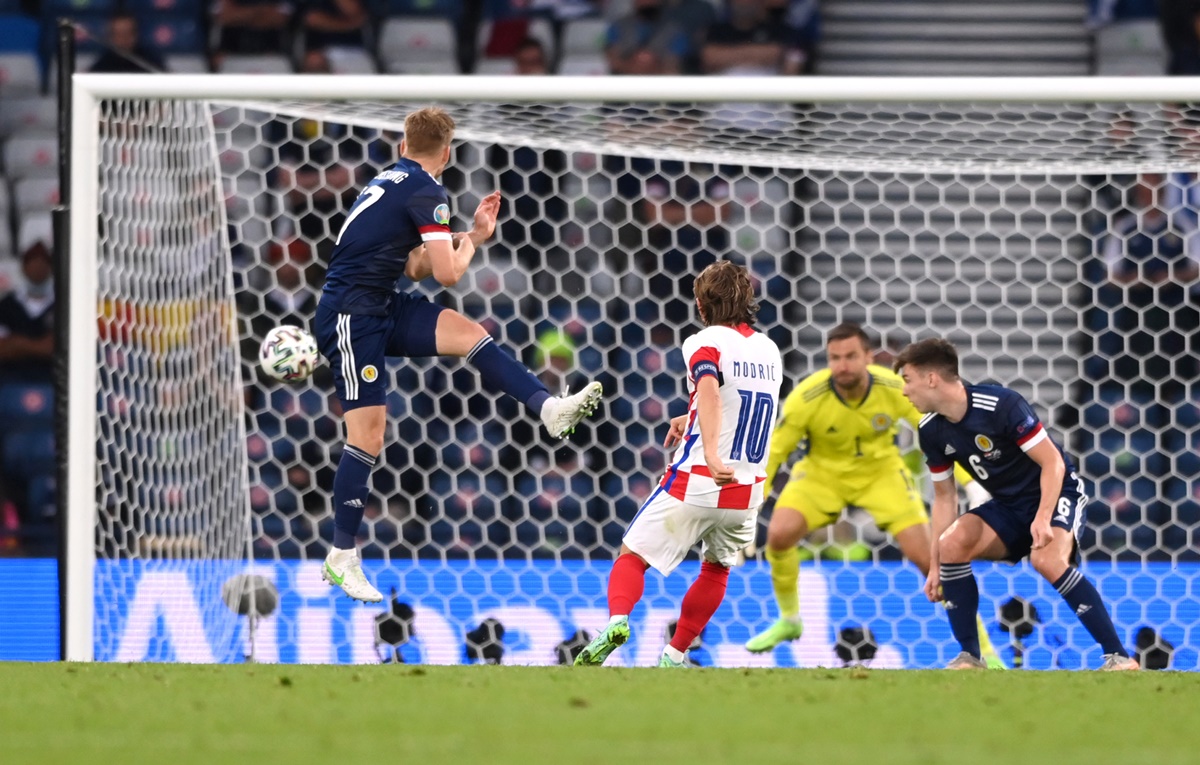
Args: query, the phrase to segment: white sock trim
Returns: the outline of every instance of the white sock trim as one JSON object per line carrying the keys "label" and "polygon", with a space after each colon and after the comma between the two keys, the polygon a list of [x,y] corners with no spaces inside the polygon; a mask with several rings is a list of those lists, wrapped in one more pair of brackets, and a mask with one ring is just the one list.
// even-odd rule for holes
{"label": "white sock trim", "polygon": [[684,661],[685,653],[677,650],[672,645],[667,645],[664,649],[664,655],[676,663],[681,663]]}

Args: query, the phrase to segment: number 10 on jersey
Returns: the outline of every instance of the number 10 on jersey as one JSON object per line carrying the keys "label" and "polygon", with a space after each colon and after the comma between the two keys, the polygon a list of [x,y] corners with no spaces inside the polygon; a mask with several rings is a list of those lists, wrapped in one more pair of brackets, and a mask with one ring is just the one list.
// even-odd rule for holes
{"label": "number 10 on jersey", "polygon": [[770,393],[739,390],[737,392],[741,399],[741,403],[732,443],[730,455],[730,460],[740,460],[744,449],[746,461],[756,463],[761,462],[766,452],[770,427],[773,421],[774,398]]}

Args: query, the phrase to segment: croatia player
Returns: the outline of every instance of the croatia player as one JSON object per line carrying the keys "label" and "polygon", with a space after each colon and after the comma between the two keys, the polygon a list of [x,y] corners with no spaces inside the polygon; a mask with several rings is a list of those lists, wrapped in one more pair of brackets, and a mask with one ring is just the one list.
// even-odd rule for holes
{"label": "croatia player", "polygon": [[320,350],[329,362],[346,424],[347,441],[334,478],[335,527],[333,545],[322,567],[322,577],[358,601],[379,602],[383,596],[364,577],[355,544],[369,491],[369,475],[382,448],[386,422],[384,357],[462,356],[479,371],[485,389],[509,395],[524,403],[554,437],[564,437],[597,406],[602,389],[595,381],[573,396],[554,398],[536,376],[494,343],[482,326],[419,295],[400,292],[396,284],[402,275],[416,281],[431,275],[443,286],[453,286],[465,273],[477,249],[493,235],[500,204],[498,191],[483,198],[475,212],[473,228],[464,234],[451,234],[448,194],[437,179],[449,161],[454,122],[444,110],[426,107],[407,116],[397,164],[379,174],[365,187],[351,209],[332,253],[323,292],[312,327]]}
{"label": "croatia player", "polygon": [[[919,438],[935,487],[932,515],[933,542],[925,592],[931,601],[944,600],[952,630],[963,651],[947,667],[953,669],[983,668],[976,621],[979,592],[971,567],[972,560],[1004,560],[1016,562],[1028,555],[1034,568],[1055,587],[1105,653],[1101,671],[1137,670],[1140,665],[1129,657],[1096,588],[1073,565],[1088,499],[1074,465],[1045,429],[1028,403],[1015,391],[995,385],[965,385],[959,377],[957,351],[943,339],[930,339],[909,345],[898,355],[894,366],[904,380],[904,394],[924,416],[920,422]],[[951,469],[955,461],[971,473],[993,497],[955,520],[957,500]]]}
{"label": "croatia player", "polygon": [[659,667],[686,667],[685,653],[724,599],[730,567],[737,561],[738,552],[754,538],[758,510],[764,499],[767,451],[774,425],[782,374],[781,353],[773,341],[750,327],[758,310],[747,270],[727,260],[704,268],[694,285],[698,314],[705,328],[684,341],[683,354],[688,368],[689,412],[672,419],[664,446],[679,445],[665,476],[630,524],[608,582],[609,624],[579,653],[575,665],[599,665],[630,636],[628,616],[643,594],[645,572],[650,565],[669,576],[698,541],[703,543],[700,575],[685,595],[674,635],[665,649]]}

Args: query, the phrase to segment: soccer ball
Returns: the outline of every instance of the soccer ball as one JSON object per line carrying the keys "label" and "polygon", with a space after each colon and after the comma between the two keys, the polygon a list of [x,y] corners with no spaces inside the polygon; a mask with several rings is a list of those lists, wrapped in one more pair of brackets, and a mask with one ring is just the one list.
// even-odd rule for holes
{"label": "soccer ball", "polygon": [[260,346],[259,359],[263,371],[271,378],[282,381],[295,382],[307,379],[313,372],[318,362],[318,350],[315,340],[311,334],[302,328],[288,325],[281,325],[270,330]]}

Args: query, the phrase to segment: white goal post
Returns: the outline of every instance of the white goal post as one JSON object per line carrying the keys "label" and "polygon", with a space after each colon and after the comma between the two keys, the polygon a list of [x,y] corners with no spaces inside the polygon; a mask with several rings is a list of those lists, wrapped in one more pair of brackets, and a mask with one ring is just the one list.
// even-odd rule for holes
{"label": "white goal post", "polygon": [[[803,177],[812,197],[772,201],[769,227],[790,252],[770,252],[769,238],[750,211],[741,222],[764,265],[764,285],[781,257],[793,253],[806,263],[790,292],[805,317],[777,316],[773,326],[795,338],[793,377],[816,368],[825,331],[837,320],[855,319],[888,338],[945,334],[968,344],[963,363],[979,376],[1022,387],[1045,413],[1069,402],[1076,418],[1060,428],[1084,450],[1080,467],[1095,485],[1124,481],[1132,498],[1137,477],[1115,465],[1126,451],[1089,440],[1088,404],[1109,405],[1099,392],[1105,380],[1126,391],[1133,383],[1108,366],[1081,399],[1068,390],[1085,373],[1082,349],[1063,333],[1074,333],[1100,344],[1104,330],[1085,327],[1089,297],[1079,296],[1087,281],[1069,249],[1099,250],[1109,232],[1089,228],[1090,200],[1077,204],[1067,198],[1084,193],[1100,196],[1084,177],[1200,172],[1200,145],[1182,136],[1182,125],[1200,121],[1176,105],[1200,104],[1200,82],[1190,78],[813,78],[170,75],[76,74],[72,86],[70,245],[71,274],[66,548],[65,653],[67,660],[89,661],[96,657],[98,525],[98,474],[107,467],[101,446],[120,447],[98,420],[104,340],[98,327],[106,283],[157,291],[157,279],[179,279],[178,300],[196,300],[188,274],[128,274],[107,261],[104,240],[123,211],[102,209],[102,113],[105,108],[157,109],[185,133],[226,106],[395,130],[405,104],[487,105],[503,114],[492,126],[484,115],[460,122],[459,140],[630,157],[788,170],[786,184]],[[229,411],[180,414],[175,430],[203,421],[212,457],[196,458],[202,489],[230,514],[217,558],[243,551],[242,568],[251,570],[250,503],[229,503],[229,492],[248,492],[245,455],[221,454],[220,444],[246,448],[242,404],[227,395]],[[194,195],[179,203],[208,222],[185,233],[181,253],[229,251],[224,207],[209,213],[196,207],[238,190],[221,182],[217,142],[196,134],[188,159],[212,161]],[[203,290],[217,303],[228,293],[230,309],[172,319],[183,323],[207,321],[211,346],[231,345],[231,387],[239,389],[232,270],[224,267]],[[1113,515],[1094,544],[1113,561],[1137,558],[1136,528]],[[961,294],[938,284],[938,267],[921,265],[954,254],[968,263],[945,266],[965,287]],[[1171,512],[1170,522],[1189,535],[1195,530],[1160,483],[1148,491]],[[661,130],[647,105],[662,107],[692,124],[690,133]],[[185,367],[201,357],[207,375],[230,364],[186,343]],[[1112,122],[1125,120],[1142,140],[1105,144]],[[207,519],[169,518],[162,523],[197,523],[188,545],[208,545]],[[626,110],[619,129],[595,128],[594,110]],[[1048,236],[1062,252],[1061,262],[1043,263],[1037,247]],[[1155,548],[1173,562],[1180,554],[1160,525]],[[778,211],[789,203],[804,206],[803,222],[791,228]],[[1196,429],[1174,413],[1154,435],[1175,427],[1192,439]],[[134,547],[121,552],[131,558],[175,555],[170,549]],[[182,160],[171,155],[146,171],[147,184]],[[893,258],[888,238],[908,241],[904,255]],[[174,652],[175,658],[206,660],[207,654]],[[924,227],[907,229],[904,216],[911,213]],[[977,202],[987,207],[979,223],[970,208]],[[1031,318],[1000,316],[1028,307]],[[519,113],[528,106],[546,108],[530,118]],[[1134,340],[1137,328],[1109,329]],[[138,364],[162,367],[175,363],[149,359]],[[208,390],[215,408],[225,393]],[[1067,233],[1052,236],[1058,217]],[[726,252],[738,253],[736,231]],[[868,234],[876,250],[862,254]],[[1111,223],[1116,211],[1099,212]]]}

